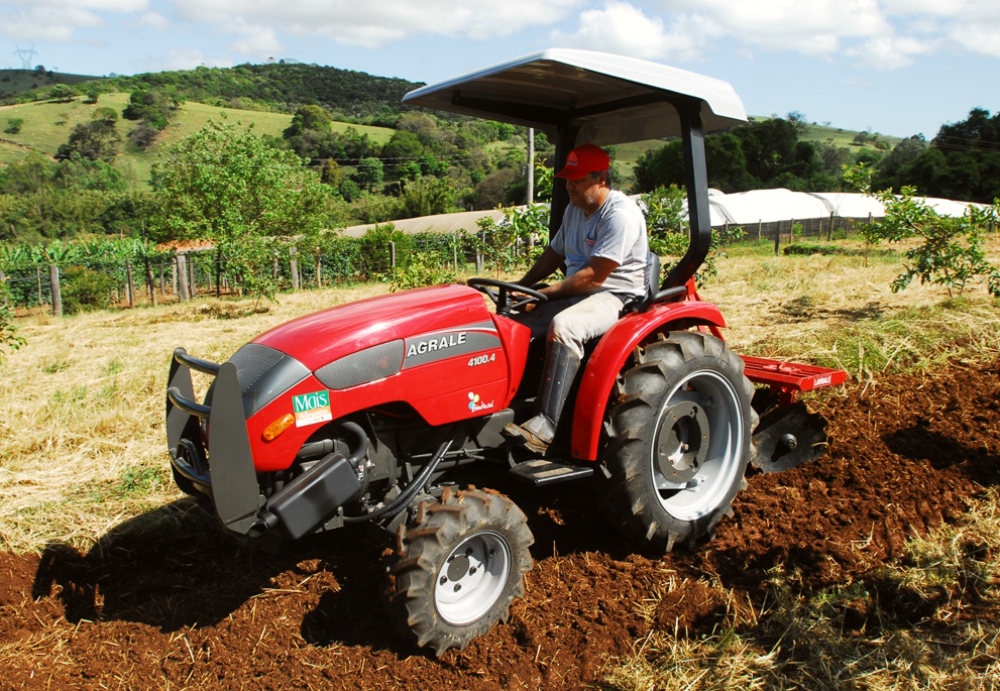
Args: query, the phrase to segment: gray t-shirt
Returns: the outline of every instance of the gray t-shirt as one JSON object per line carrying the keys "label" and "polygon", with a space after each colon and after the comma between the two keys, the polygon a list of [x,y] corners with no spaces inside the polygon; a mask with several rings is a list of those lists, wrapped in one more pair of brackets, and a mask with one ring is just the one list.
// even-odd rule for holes
{"label": "gray t-shirt", "polygon": [[644,216],[636,203],[620,191],[612,190],[602,205],[588,218],[579,207],[570,204],[566,209],[559,232],[550,244],[551,248],[566,258],[567,276],[572,275],[586,266],[592,255],[612,260],[619,264],[604,283],[603,288],[622,296],[641,296],[645,294],[645,272],[648,256],[648,243]]}

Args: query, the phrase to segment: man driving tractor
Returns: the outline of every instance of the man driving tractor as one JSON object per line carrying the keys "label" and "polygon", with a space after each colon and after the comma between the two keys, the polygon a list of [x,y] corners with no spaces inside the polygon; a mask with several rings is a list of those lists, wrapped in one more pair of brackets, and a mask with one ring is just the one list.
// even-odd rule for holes
{"label": "man driving tractor", "polygon": [[575,147],[568,155],[565,166],[554,176],[565,180],[570,202],[558,232],[518,284],[528,287],[547,277],[565,264],[565,279],[540,290],[550,301],[516,318],[532,330],[532,338],[546,337],[546,359],[535,416],[520,425],[509,423],[503,432],[514,441],[539,454],[544,454],[552,441],[561,412],[583,357],[586,342],[603,334],[617,321],[626,302],[645,295],[648,246],[644,216],[636,203],[620,191],[612,189],[610,158],[604,150],[592,143]]}

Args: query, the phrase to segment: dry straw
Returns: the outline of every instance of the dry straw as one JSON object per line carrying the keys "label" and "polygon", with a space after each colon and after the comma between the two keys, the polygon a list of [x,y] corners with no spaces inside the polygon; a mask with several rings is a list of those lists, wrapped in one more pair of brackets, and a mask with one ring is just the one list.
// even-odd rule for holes
{"label": "dry straw", "polygon": [[[49,540],[63,540],[86,548],[117,523],[178,497],[169,476],[163,429],[164,395],[170,352],[181,344],[196,356],[220,362],[257,334],[294,316],[388,291],[385,285],[281,295],[279,303],[260,306],[251,301],[196,300],[190,303],[56,318],[37,316],[22,320],[20,332],[29,345],[10,354],[0,373],[5,384],[0,391],[0,548],[16,551],[41,549]],[[743,249],[719,261],[719,274],[702,289],[702,297],[719,304],[729,323],[725,333],[736,352],[839,365],[861,380],[946,359],[992,360],[1000,347],[1000,324],[993,301],[980,287],[961,300],[946,301],[943,289],[919,285],[894,295],[888,286],[899,271],[898,260],[838,256],[774,257]]]}

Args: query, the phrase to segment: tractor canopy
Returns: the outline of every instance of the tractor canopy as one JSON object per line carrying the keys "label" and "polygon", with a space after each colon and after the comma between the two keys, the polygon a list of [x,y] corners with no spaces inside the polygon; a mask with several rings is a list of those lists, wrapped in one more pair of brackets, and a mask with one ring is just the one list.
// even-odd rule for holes
{"label": "tractor canopy", "polygon": [[406,104],[531,127],[544,131],[555,142],[560,129],[575,128],[577,139],[603,146],[652,139],[682,136],[683,126],[674,102],[694,101],[698,103],[704,131],[711,132],[743,123],[747,118],[742,102],[730,85],[722,81],[664,65],[622,56],[581,50],[550,49],[411,91],[402,100]]}
{"label": "tractor canopy", "polygon": [[[602,146],[670,137],[683,138],[691,242],[686,254],[661,283],[661,289],[682,285],[693,276],[707,255],[711,237],[703,134],[739,125],[748,119],[741,101],[729,83],[668,66],[618,55],[572,49],[550,49],[414,90],[403,96],[405,104],[536,128],[545,132],[556,145],[555,170],[561,169],[571,148],[584,141]],[[550,223],[550,237],[557,232],[570,199],[563,185],[554,186]]]}

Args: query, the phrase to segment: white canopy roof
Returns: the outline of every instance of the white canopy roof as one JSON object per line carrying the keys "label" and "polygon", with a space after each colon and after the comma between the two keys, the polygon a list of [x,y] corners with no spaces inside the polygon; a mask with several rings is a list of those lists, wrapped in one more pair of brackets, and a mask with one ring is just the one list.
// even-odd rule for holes
{"label": "white canopy roof", "polygon": [[747,117],[742,103],[729,83],[676,68],[623,56],[582,50],[550,49],[412,91],[403,98],[404,104],[458,113],[542,129],[551,135],[558,125],[571,122],[582,127],[577,140],[604,145],[676,136],[681,133],[677,110],[665,99],[692,98],[702,101],[701,116],[705,132],[728,128],[745,122]]}

